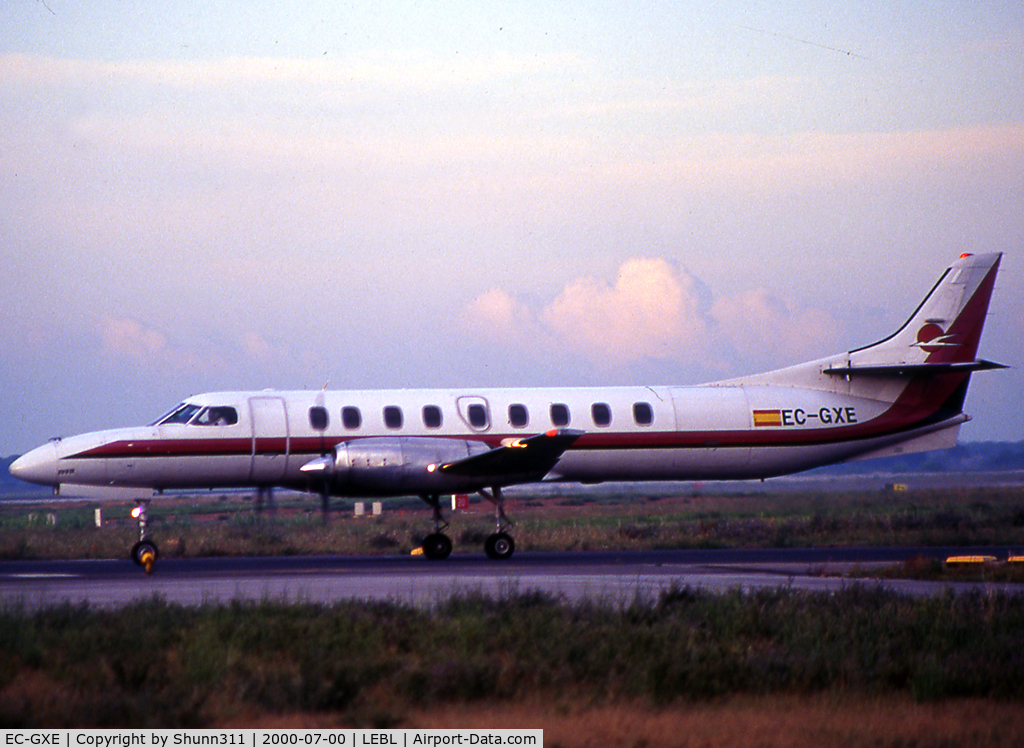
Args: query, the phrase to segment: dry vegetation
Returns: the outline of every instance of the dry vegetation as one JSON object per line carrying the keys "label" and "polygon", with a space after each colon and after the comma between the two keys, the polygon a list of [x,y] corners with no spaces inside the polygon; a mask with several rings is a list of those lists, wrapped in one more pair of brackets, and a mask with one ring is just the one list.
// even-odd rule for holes
{"label": "dry vegetation", "polygon": [[[725,746],[756,746],[760,748],[891,747],[1017,748],[1024,743],[1024,724],[1019,703],[974,699],[958,699],[923,704],[901,697],[876,698],[829,694],[821,696],[732,697],[707,703],[689,703],[660,708],[634,703],[569,707],[538,702],[515,704],[443,705],[409,713],[405,727],[427,729],[469,729],[542,728],[547,748],[675,748]],[[325,728],[343,725],[336,714],[293,712],[235,717],[218,727]]]}
{"label": "dry vegetation", "polygon": [[[508,502],[519,550],[566,550],[899,545],[1024,545],[1024,486],[1005,487],[928,489],[898,493],[882,490],[797,492],[790,494],[661,495],[624,490],[620,493],[584,491],[537,499],[517,498]],[[386,501],[383,516],[353,518],[351,501],[335,501],[329,526],[322,526],[316,497],[293,496],[282,500],[275,515],[257,515],[250,495],[201,495],[155,499],[150,508],[151,530],[165,556],[353,554],[405,554],[415,547],[430,526],[429,509],[416,499]],[[92,527],[95,504],[9,505],[0,510],[0,558],[121,558],[138,533],[125,504],[104,504],[105,527]],[[453,517],[451,532],[456,552],[479,553],[485,536],[493,530],[491,505],[478,501]]]}
{"label": "dry vegetation", "polygon": [[959,699],[923,704],[904,698],[872,698],[830,695],[818,696],[733,697],[710,703],[691,703],[656,709],[634,704],[582,707],[572,710],[541,705],[492,705],[476,707],[446,707],[411,715],[408,726],[424,728],[495,728],[542,727],[547,747],[654,748],[729,746],[757,746],[761,748],[890,747],[1016,748],[1024,743],[1024,721],[1019,703]]}
{"label": "dry vegetation", "polygon": [[[921,600],[857,589],[832,596],[781,591],[716,596],[677,589],[655,603],[613,607],[592,603],[567,604],[536,594],[505,599],[455,598],[426,611],[392,604],[175,606],[153,599],[114,612],[69,606],[35,612],[0,606],[0,726],[232,726],[543,727],[548,746],[776,745],[967,746],[1024,745],[1024,605],[1018,597],[970,595]],[[1024,546],[1024,488],[885,492],[644,496],[579,493],[510,502],[522,550],[993,543]],[[350,503],[338,502],[329,527],[321,526],[315,499],[283,500],[275,517],[254,515],[251,499],[206,494],[152,504],[153,530],[166,556],[409,552],[429,523],[429,512],[416,501],[391,502],[382,517],[353,519]],[[0,555],[7,558],[123,557],[136,532],[126,506],[104,505],[106,527],[92,528],[93,505],[5,506],[0,513]],[[477,553],[490,525],[490,505],[476,504],[452,522],[456,551]],[[889,573],[924,578],[942,571],[926,560],[914,560]]]}
{"label": "dry vegetation", "polygon": [[1024,666],[1024,606],[1016,596],[976,594],[917,599],[857,586],[839,593],[803,594],[789,589],[718,595],[677,588],[656,601],[618,606],[592,602],[568,604],[538,593],[504,597],[457,596],[426,609],[391,603],[348,602],[329,605],[258,603],[187,607],[149,600],[114,611],[66,606],[37,611],[0,609],[0,727],[123,726],[498,726],[545,727],[547,745],[713,745],[753,739],[757,745],[1012,745],[1024,738],[1024,682],[1018,676]]}

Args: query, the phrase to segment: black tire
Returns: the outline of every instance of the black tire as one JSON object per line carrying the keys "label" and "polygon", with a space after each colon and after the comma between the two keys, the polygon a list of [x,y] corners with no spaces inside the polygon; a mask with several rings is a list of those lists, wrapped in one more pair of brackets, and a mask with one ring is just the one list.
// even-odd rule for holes
{"label": "black tire", "polygon": [[432,533],[425,538],[422,544],[424,555],[431,560],[443,560],[449,557],[453,547],[452,542],[447,536],[442,533]]}
{"label": "black tire", "polygon": [[158,556],[158,549],[154,541],[148,538],[135,542],[130,551],[130,559],[137,565],[142,566],[142,556],[145,551],[151,551],[155,560]]}
{"label": "black tire", "polygon": [[486,540],[484,548],[487,556],[493,560],[507,560],[513,555],[515,548],[515,544],[513,539],[509,534],[502,532],[489,535]]}

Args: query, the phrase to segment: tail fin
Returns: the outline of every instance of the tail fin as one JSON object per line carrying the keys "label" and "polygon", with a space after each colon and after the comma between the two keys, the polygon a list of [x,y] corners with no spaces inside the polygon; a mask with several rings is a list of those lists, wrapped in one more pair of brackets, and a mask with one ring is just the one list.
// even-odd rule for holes
{"label": "tail fin", "polygon": [[975,359],[1002,253],[991,253],[983,255],[962,255],[942,276],[908,321],[893,335],[872,345],[849,352],[848,367],[843,371],[831,371],[827,373],[896,373],[917,370],[958,370],[967,371],[1003,367]]}
{"label": "tail fin", "polygon": [[954,446],[959,426],[969,420],[963,409],[971,372],[1006,367],[975,358],[1002,254],[962,255],[944,274],[905,324],[892,335],[872,345],[783,369],[711,384],[722,386],[768,386],[819,389],[838,395],[867,399],[884,408],[879,414],[855,426],[870,437],[863,440],[866,450],[853,459]]}
{"label": "tail fin", "polygon": [[977,351],[1002,253],[982,255],[963,255],[949,267],[908,321],[893,335],[872,345],[850,351],[841,363],[834,361],[821,372],[845,382],[849,393],[891,402],[892,406],[882,418],[898,438],[882,448],[859,455],[858,459],[954,447],[960,425],[970,419],[963,410],[971,373],[980,370],[1006,368],[1002,365],[976,358]]}

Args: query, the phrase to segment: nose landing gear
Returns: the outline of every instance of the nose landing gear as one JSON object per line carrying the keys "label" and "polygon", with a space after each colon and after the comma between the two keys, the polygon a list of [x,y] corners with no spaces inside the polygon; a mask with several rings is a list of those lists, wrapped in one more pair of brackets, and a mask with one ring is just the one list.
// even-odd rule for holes
{"label": "nose landing gear", "polygon": [[143,501],[131,511],[132,516],[138,520],[140,539],[132,547],[130,551],[130,559],[136,564],[143,567],[145,574],[151,574],[158,556],[158,551],[156,543],[146,535],[148,502]]}

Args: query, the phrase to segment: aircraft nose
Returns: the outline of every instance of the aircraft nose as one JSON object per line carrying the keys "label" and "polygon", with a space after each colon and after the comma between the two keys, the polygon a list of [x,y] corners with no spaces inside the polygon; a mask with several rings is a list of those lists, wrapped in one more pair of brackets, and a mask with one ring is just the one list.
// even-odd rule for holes
{"label": "aircraft nose", "polygon": [[58,484],[57,477],[57,471],[58,455],[56,446],[52,441],[28,452],[14,461],[9,468],[11,475],[23,481],[45,485],[55,486]]}

